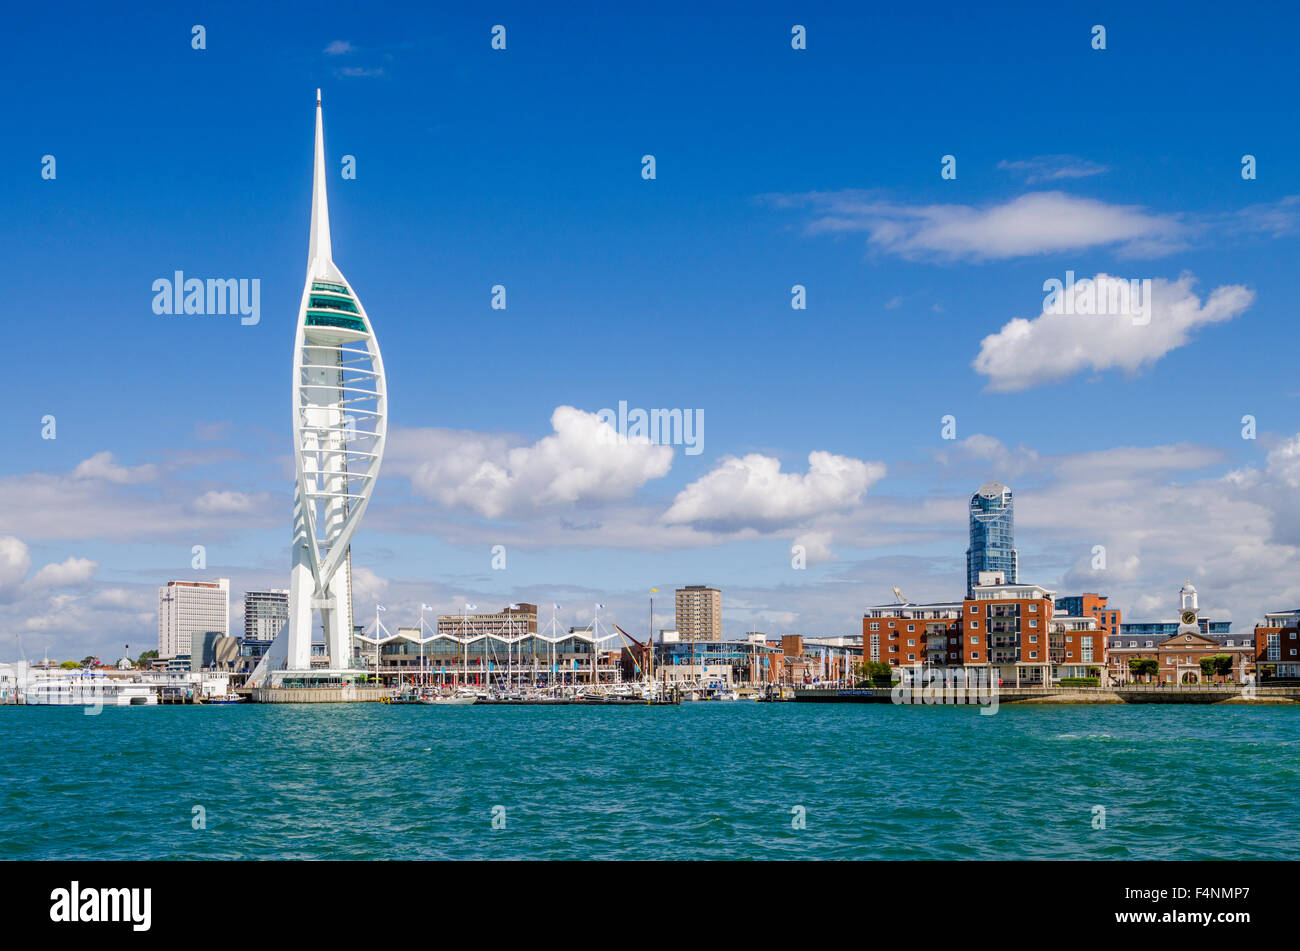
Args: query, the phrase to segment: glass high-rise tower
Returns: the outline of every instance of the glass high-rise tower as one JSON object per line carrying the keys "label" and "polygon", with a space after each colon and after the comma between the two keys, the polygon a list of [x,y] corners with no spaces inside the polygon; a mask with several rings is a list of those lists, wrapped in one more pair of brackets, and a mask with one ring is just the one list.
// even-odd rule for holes
{"label": "glass high-rise tower", "polygon": [[969,519],[970,533],[970,545],[967,552],[968,597],[972,596],[981,571],[1004,571],[1006,583],[1017,583],[1018,553],[1014,545],[1014,509],[1011,489],[998,482],[988,482],[981,486],[971,498]]}

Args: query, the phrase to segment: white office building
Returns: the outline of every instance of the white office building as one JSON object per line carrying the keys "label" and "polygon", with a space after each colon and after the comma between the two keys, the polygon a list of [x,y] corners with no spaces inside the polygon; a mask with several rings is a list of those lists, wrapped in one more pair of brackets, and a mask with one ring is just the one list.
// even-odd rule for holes
{"label": "white office building", "polygon": [[213,582],[171,581],[159,588],[158,652],[161,659],[189,656],[196,650],[202,651],[204,633],[216,632],[223,636],[229,636],[229,579],[221,578]]}
{"label": "white office building", "polygon": [[263,641],[271,641],[277,636],[288,622],[289,610],[289,591],[285,589],[272,589],[263,591],[249,591],[244,594],[244,639]]}

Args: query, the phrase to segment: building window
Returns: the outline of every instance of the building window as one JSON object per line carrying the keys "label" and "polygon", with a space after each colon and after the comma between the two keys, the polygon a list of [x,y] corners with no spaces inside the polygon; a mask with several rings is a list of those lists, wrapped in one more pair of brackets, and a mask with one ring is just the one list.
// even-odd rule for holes
{"label": "building window", "polygon": [[909,661],[915,661],[915,654],[913,653],[909,653],[908,658]]}
{"label": "building window", "polygon": [[870,622],[870,631],[879,631],[879,622]]}
{"label": "building window", "polygon": [[979,625],[979,621],[970,621],[969,624],[971,629],[974,630],[978,629]]}
{"label": "building window", "polygon": [[1072,635],[1066,635],[1065,639],[1066,643],[1072,643],[1073,640]]}
{"label": "building window", "polygon": [[979,660],[979,651],[971,651],[971,660]]}
{"label": "building window", "polygon": [[1037,643],[1037,636],[1037,634],[1029,635],[1029,643]]}
{"label": "building window", "polygon": [[1029,622],[1029,628],[1037,628],[1037,620],[1032,618]]}
{"label": "building window", "polygon": [[894,621],[890,621],[887,626],[891,629],[895,629],[896,625]]}
{"label": "building window", "polygon": [[974,645],[979,643],[979,639],[978,635],[970,635],[970,643]]}
{"label": "building window", "polygon": [[1030,654],[1030,658],[1033,659],[1037,659],[1038,655],[1038,651],[1031,651]]}
{"label": "building window", "polygon": [[978,605],[971,605],[968,611],[972,614],[978,613]]}
{"label": "building window", "polygon": [[1028,607],[1029,613],[1036,613],[1038,609],[1038,605],[1035,603],[1031,603]]}
{"label": "building window", "polygon": [[915,639],[908,639],[908,646],[910,647],[915,646]]}
{"label": "building window", "polygon": [[908,624],[907,628],[908,632],[913,632],[915,629],[915,625],[913,624]]}

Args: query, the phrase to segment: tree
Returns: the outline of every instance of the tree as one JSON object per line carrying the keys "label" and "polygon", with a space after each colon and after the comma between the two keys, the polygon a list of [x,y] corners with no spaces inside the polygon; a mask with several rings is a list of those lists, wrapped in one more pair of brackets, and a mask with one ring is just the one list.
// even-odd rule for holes
{"label": "tree", "polygon": [[1219,654],[1212,657],[1213,665],[1215,673],[1220,676],[1226,678],[1232,674],[1233,660],[1231,656],[1226,654]]}
{"label": "tree", "polygon": [[1199,664],[1203,678],[1212,678],[1215,672],[1215,657],[1206,656],[1199,659]]}
{"label": "tree", "polygon": [[853,673],[859,680],[878,682],[883,681],[892,683],[893,675],[893,669],[888,663],[875,661],[867,661],[853,665]]}
{"label": "tree", "polygon": [[80,666],[85,667],[89,667],[98,665],[98,658],[93,655],[88,655],[80,661]]}
{"label": "tree", "polygon": [[1153,659],[1145,658],[1131,658],[1128,662],[1129,668],[1131,673],[1135,679],[1147,676],[1159,675],[1159,662]]}
{"label": "tree", "polygon": [[83,666],[79,662],[68,660],[59,664],[60,669],[75,669]]}
{"label": "tree", "polygon": [[151,660],[158,658],[158,650],[146,650],[141,653],[135,662],[137,667],[142,668],[148,667]]}

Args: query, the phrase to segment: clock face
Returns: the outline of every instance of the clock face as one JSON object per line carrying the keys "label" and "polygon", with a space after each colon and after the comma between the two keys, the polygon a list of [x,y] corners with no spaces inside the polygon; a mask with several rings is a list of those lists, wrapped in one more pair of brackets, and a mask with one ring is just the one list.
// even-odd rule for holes
{"label": "clock face", "polygon": [[1191,610],[1187,610],[1182,613],[1182,622],[1185,624],[1195,624],[1197,620],[1197,616],[1195,612]]}

